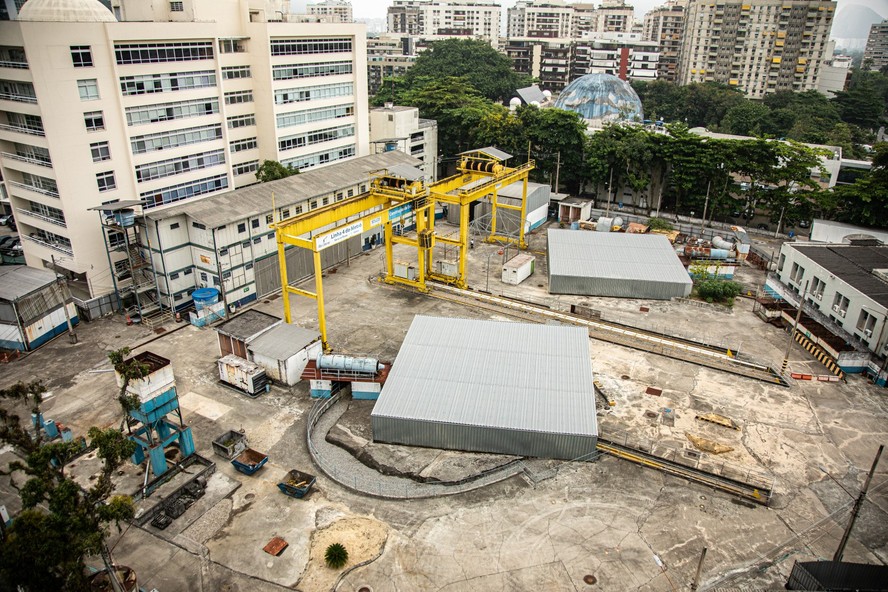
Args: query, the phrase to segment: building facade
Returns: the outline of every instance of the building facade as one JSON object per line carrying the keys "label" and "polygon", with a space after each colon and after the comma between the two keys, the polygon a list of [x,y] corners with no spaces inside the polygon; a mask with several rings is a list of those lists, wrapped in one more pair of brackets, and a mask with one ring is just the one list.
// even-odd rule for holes
{"label": "building facade", "polygon": [[[27,265],[43,268],[52,262],[66,270],[77,290],[91,298],[114,291],[113,272],[126,255],[105,248],[97,214],[87,209],[111,202],[138,199],[149,212],[253,184],[259,163],[268,158],[304,171],[369,153],[365,37],[362,24],[290,24],[282,1],[190,0],[168,3],[115,0],[113,14],[96,0],[76,0],[63,4],[49,0],[29,0],[15,21],[0,23],[6,59],[0,63],[0,166],[23,240]],[[111,246],[121,246],[124,239],[111,234]]]}
{"label": "building facade", "polygon": [[426,180],[430,182],[437,179],[437,121],[420,118],[418,108],[387,104],[381,107],[370,110],[370,135],[371,149],[373,153],[382,153],[396,150],[409,155],[421,162],[417,167],[427,174]]}
{"label": "building facade", "polygon": [[653,80],[658,77],[660,56],[657,42],[642,41],[640,35],[628,33],[598,33],[594,39],[577,41],[574,46],[571,73],[571,80],[590,73],[604,73],[616,76],[623,80]]}
{"label": "building facade", "polygon": [[501,8],[496,0],[394,0],[393,5],[387,9],[388,33],[395,33],[424,36],[456,37],[467,37],[485,40],[496,47],[500,34],[500,24]]}
{"label": "building facade", "polygon": [[509,39],[522,37],[531,38],[578,38],[597,33],[610,32],[630,32],[634,21],[634,9],[620,0],[604,1],[597,9],[593,3],[567,3],[562,0],[520,0],[507,10],[507,35]]}
{"label": "building facade", "polygon": [[561,91],[571,80],[571,68],[574,43],[573,39],[546,39],[522,37],[515,37],[507,40],[503,50],[506,55],[511,59],[515,71],[527,74],[539,80],[540,88],[556,93]]}
{"label": "building facade", "polygon": [[307,13],[311,15],[330,18],[333,22],[350,23],[354,22],[352,6],[351,3],[343,0],[325,0],[321,2],[307,5]]}
{"label": "building facade", "polygon": [[749,98],[759,98],[778,91],[803,91],[816,89],[836,7],[836,1],[814,0],[761,0],[754,2],[735,0],[713,3],[708,0],[692,0],[688,3],[676,81],[680,84],[715,81],[739,88]]}
{"label": "building facade", "polygon": [[871,70],[878,71],[888,64],[888,19],[871,26],[864,53],[864,59],[863,64]]}
{"label": "building facade", "polygon": [[372,96],[378,93],[383,84],[384,79],[403,76],[415,62],[417,58],[417,38],[409,35],[384,34],[367,37],[367,59],[368,93]]}
{"label": "building facade", "polygon": [[678,62],[681,49],[684,23],[684,3],[678,0],[672,0],[664,5],[653,9],[644,16],[643,37],[645,41],[657,42],[659,54],[658,71],[658,78],[670,82],[676,82]]}

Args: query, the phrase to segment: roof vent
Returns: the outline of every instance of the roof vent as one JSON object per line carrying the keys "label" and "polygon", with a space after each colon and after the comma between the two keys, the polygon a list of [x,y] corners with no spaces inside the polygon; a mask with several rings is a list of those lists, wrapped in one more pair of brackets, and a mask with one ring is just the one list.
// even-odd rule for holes
{"label": "roof vent", "polygon": [[845,236],[843,240],[854,246],[878,246],[882,245],[882,242],[872,235],[861,233],[856,234],[852,234]]}
{"label": "roof vent", "polygon": [[888,269],[873,269],[873,274],[879,279],[888,283]]}

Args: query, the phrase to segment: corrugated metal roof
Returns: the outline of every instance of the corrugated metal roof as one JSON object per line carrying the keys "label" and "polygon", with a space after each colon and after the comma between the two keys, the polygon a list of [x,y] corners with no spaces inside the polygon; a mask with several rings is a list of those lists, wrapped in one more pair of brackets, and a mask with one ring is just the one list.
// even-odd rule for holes
{"label": "corrugated metal roof", "polygon": [[607,296],[667,299],[676,296],[687,296],[693,287],[691,279],[666,237],[654,234],[630,234],[548,229],[548,253],[550,292]]}
{"label": "corrugated metal roof", "polygon": [[402,164],[398,164],[387,167],[387,171],[393,176],[405,179],[410,181],[414,181],[423,178],[427,176],[425,172],[413,166]]}
{"label": "corrugated metal roof", "polygon": [[401,417],[423,422],[432,422],[553,433],[597,436],[597,427],[594,390],[587,329],[583,328],[493,321],[430,317],[416,315],[372,413],[372,417]]}
{"label": "corrugated metal roof", "polygon": [[239,220],[271,212],[273,192],[276,208],[286,207],[316,197],[325,196],[370,178],[370,173],[400,164],[415,166],[422,162],[397,150],[358,158],[312,170],[283,179],[254,185],[159,210],[150,210],[147,214],[148,218],[160,220],[179,215],[186,214],[197,221],[214,228]]}
{"label": "corrugated metal roof", "polygon": [[507,160],[513,156],[493,146],[487,146],[489,147],[480,148],[462,152],[460,155],[482,153],[486,155],[502,161]]}
{"label": "corrugated metal roof", "polygon": [[793,248],[860,292],[881,305],[888,307],[888,284],[874,275],[873,269],[888,269],[888,246],[854,246],[842,244],[833,245],[801,244],[788,244]]}
{"label": "corrugated metal roof", "polygon": [[42,288],[56,280],[56,274],[50,270],[18,265],[10,265],[8,266],[0,266],[0,300],[14,301]]}
{"label": "corrugated metal roof", "polygon": [[214,329],[218,332],[235,338],[243,341],[259,334],[276,324],[282,323],[282,320],[272,315],[253,309],[244,312],[219,325]]}
{"label": "corrugated metal roof", "polygon": [[306,329],[292,324],[283,323],[268,330],[257,337],[248,344],[248,348],[255,354],[261,355],[276,360],[285,360],[291,357],[312,343],[320,339],[318,331]]}
{"label": "corrugated metal roof", "polygon": [[521,99],[528,105],[535,101],[538,103],[544,103],[547,99],[538,85],[533,85],[528,87],[517,89],[516,92]]}

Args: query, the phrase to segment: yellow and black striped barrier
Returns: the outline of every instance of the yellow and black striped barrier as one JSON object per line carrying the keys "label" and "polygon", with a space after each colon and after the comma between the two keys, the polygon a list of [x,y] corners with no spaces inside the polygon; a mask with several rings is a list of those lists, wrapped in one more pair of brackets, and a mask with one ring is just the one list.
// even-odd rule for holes
{"label": "yellow and black striped barrier", "polygon": [[840,378],[844,378],[844,373],[838,365],[833,357],[824,351],[817,345],[811,341],[802,333],[796,332],[795,339],[801,346],[813,356],[831,372]]}

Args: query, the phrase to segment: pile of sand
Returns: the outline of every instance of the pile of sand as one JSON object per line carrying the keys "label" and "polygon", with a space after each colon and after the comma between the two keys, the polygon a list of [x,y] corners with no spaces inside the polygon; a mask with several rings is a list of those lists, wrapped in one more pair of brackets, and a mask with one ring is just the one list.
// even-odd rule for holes
{"label": "pile of sand", "polygon": [[[381,554],[387,538],[387,525],[369,518],[358,517],[341,519],[322,529],[313,532],[307,567],[297,586],[301,590],[330,590],[341,573],[357,564],[374,559]],[[327,567],[324,560],[324,554],[328,545],[339,542],[347,549],[349,557],[346,565],[339,569],[332,569]]]}

